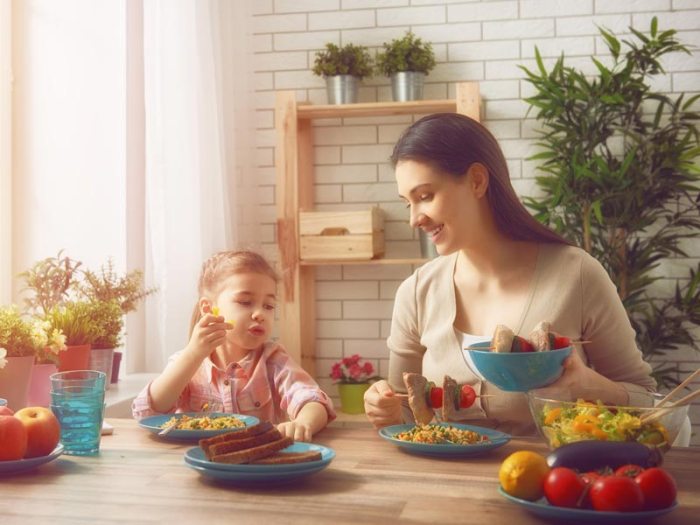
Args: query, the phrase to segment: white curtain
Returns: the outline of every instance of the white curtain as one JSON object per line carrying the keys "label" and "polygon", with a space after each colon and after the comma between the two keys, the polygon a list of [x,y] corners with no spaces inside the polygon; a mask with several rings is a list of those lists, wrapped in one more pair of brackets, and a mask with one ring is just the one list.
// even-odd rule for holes
{"label": "white curtain", "polygon": [[158,287],[158,293],[145,304],[145,341],[143,347],[129,346],[128,371],[161,371],[169,355],[187,344],[190,315],[197,299],[196,286],[202,262],[218,250],[256,246],[258,217],[252,172],[252,133],[255,128],[249,86],[252,75],[249,68],[250,36],[246,28],[250,26],[249,3],[220,0],[143,0],[143,71],[145,138],[145,266],[148,285]]}

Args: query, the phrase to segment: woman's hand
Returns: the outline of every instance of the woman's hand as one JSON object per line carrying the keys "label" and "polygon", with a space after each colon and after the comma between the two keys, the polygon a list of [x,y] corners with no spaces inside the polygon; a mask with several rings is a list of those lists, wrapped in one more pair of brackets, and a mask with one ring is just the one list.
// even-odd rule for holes
{"label": "woman's hand", "polygon": [[232,324],[226,323],[223,316],[218,316],[206,312],[194,327],[190,340],[187,346],[187,350],[202,359],[208,356],[219,346],[225,342],[227,331],[233,328]]}
{"label": "woman's hand", "polygon": [[575,348],[571,354],[563,363],[564,371],[561,377],[556,381],[546,387],[567,388],[574,394],[578,396],[578,392],[589,392],[594,389],[605,394],[606,400],[611,403],[619,405],[623,405],[629,403],[629,395],[626,389],[621,385],[609,379],[590,368],[583,362]]}
{"label": "woman's hand", "polygon": [[386,380],[380,380],[371,385],[369,389],[365,392],[364,399],[365,412],[369,420],[376,428],[380,428],[391,425],[402,423],[401,406],[401,400],[397,398]]}

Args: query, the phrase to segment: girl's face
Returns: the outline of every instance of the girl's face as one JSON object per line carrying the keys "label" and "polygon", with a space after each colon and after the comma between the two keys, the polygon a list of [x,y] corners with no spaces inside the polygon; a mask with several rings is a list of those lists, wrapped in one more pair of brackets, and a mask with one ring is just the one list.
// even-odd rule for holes
{"label": "girl's face", "polygon": [[470,232],[474,232],[481,222],[479,210],[483,200],[477,198],[470,175],[457,178],[439,171],[430,165],[411,160],[397,162],[395,173],[399,194],[410,210],[410,226],[423,229],[431,239],[440,255],[446,255],[468,246],[472,240]]}
{"label": "girl's face", "polygon": [[273,324],[276,304],[276,284],[273,278],[261,273],[248,272],[233,274],[225,279],[219,293],[215,299],[214,305],[219,307],[220,314],[228,322],[234,322],[234,329],[229,331],[228,340],[234,344],[244,349],[251,350],[257,349],[270,338]]}

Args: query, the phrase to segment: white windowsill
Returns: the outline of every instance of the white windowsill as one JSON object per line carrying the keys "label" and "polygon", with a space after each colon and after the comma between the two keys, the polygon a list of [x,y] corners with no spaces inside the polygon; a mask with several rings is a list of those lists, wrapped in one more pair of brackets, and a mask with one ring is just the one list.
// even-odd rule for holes
{"label": "white windowsill", "polygon": [[137,374],[132,374],[121,377],[118,383],[111,384],[109,389],[105,393],[105,402],[106,404],[105,417],[122,418],[129,418],[132,416],[131,407],[132,403],[135,398],[146,385],[158,375],[157,373],[139,373]]}

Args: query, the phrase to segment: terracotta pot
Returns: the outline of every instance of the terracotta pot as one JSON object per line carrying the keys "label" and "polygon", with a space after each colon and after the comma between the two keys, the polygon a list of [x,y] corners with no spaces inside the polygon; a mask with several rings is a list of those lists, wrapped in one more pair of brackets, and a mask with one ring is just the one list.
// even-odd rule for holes
{"label": "terracotta pot", "polygon": [[34,406],[49,407],[51,403],[50,394],[50,376],[58,371],[57,364],[36,364],[33,366],[27,402],[29,406]]}
{"label": "terracotta pot", "polygon": [[67,346],[67,349],[59,353],[58,372],[77,370],[87,370],[90,357],[91,345],[87,344],[88,345],[71,345]]}
{"label": "terracotta pot", "polygon": [[109,389],[111,380],[113,360],[114,348],[105,348],[107,349],[99,348],[93,348],[90,352],[88,367],[89,370],[96,370],[105,373],[106,378],[105,385],[105,390]]}
{"label": "terracotta pot", "polygon": [[338,384],[338,388],[341,400],[341,410],[346,413],[351,414],[359,414],[364,413],[364,401],[363,399],[365,391],[369,388],[370,384],[368,383],[362,383],[360,384]]}
{"label": "terracotta pot", "polygon": [[16,411],[27,406],[27,401],[29,388],[34,362],[34,355],[21,357],[7,357],[7,363],[4,368],[0,368],[0,398],[7,399],[7,406],[14,411]]}

